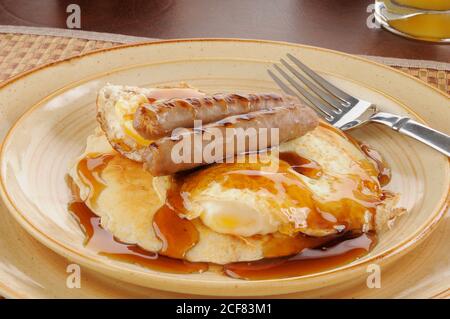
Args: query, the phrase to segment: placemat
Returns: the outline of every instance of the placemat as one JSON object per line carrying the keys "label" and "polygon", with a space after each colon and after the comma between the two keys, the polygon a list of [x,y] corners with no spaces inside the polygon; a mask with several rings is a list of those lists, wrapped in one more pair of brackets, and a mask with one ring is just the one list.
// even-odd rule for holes
{"label": "placemat", "polygon": [[[155,39],[103,33],[49,28],[21,27],[12,26],[0,26],[0,82],[5,80],[14,75],[37,66],[76,55],[82,54],[92,50],[109,47],[120,44]],[[413,60],[368,56],[363,57],[388,65],[414,76],[450,94],[450,64],[432,61]]]}

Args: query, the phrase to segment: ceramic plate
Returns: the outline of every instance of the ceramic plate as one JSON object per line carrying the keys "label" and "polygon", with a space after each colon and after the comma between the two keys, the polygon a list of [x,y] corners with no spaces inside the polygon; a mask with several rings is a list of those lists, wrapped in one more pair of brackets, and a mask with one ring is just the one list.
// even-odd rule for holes
{"label": "ceramic plate", "polygon": [[143,286],[182,293],[209,295],[259,295],[278,294],[312,290],[344,282],[348,284],[367,275],[367,266],[374,263],[386,267],[410,250],[434,230],[446,209],[449,187],[449,167],[447,158],[423,145],[382,127],[369,125],[350,133],[357,138],[372,145],[382,153],[392,168],[393,178],[388,188],[402,194],[400,205],[408,209],[410,213],[399,220],[394,230],[381,237],[379,243],[370,254],[349,265],[307,276],[276,280],[248,281],[232,279],[213,272],[190,275],[169,274],[111,260],[83,247],[83,234],[66,209],[70,193],[63,179],[70,161],[80,153],[87,137],[95,127],[95,99],[97,90],[107,82],[143,86],[169,85],[184,81],[207,92],[226,91],[269,91],[277,89],[266,73],[266,68],[288,52],[299,57],[335,84],[356,96],[376,103],[382,110],[415,118],[447,133],[450,119],[449,97],[431,87],[399,72],[360,58],[328,50],[283,43],[243,40],[181,40],[131,45],[92,53],[47,66],[7,82],[0,91],[1,135],[6,135],[0,156],[1,190],[5,204],[18,222],[36,239],[59,254],[85,267],[108,276]]}

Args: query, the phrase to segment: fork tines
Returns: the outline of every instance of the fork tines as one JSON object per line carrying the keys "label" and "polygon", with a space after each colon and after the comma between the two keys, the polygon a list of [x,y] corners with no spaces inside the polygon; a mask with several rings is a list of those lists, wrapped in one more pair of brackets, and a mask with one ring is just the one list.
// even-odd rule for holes
{"label": "fork tines", "polygon": [[292,54],[287,54],[287,58],[296,66],[293,66],[284,59],[279,60],[288,72],[284,71],[279,65],[274,64],[273,67],[291,86],[287,84],[282,80],[275,73],[270,70],[267,71],[271,77],[286,94],[297,96],[299,98],[314,109],[330,123],[334,123],[342,117],[353,106],[357,104],[359,100],[336,87],[296,58]]}

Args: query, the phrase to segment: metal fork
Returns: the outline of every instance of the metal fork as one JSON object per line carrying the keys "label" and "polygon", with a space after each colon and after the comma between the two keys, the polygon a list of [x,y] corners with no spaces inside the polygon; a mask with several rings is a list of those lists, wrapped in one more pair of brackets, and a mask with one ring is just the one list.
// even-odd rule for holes
{"label": "metal fork", "polygon": [[284,58],[280,60],[281,64],[287,69],[291,76],[279,66],[274,63],[273,67],[291,86],[288,85],[270,70],[267,71],[271,77],[284,92],[290,95],[296,96],[314,109],[318,114],[335,127],[346,130],[358,127],[369,122],[374,122],[386,125],[394,130],[411,137],[428,145],[446,155],[450,157],[450,136],[419,123],[407,117],[404,117],[384,112],[379,112],[377,106],[370,102],[356,98],[338,88],[313,71],[291,54],[287,54],[288,58],[297,68],[288,63]]}

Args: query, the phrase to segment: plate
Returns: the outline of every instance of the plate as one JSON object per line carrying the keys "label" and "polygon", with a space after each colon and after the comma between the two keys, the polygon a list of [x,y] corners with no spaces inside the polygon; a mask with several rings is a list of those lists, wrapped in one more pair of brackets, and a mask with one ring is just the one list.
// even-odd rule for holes
{"label": "plate", "polygon": [[235,280],[210,271],[204,274],[184,275],[157,272],[134,265],[113,261],[98,255],[82,246],[83,234],[65,207],[70,195],[63,179],[71,160],[81,152],[86,138],[95,126],[95,92],[107,82],[143,86],[168,85],[184,81],[207,92],[226,91],[268,91],[277,90],[266,73],[266,68],[288,52],[299,57],[334,83],[358,97],[374,102],[383,110],[413,117],[447,133],[450,116],[448,97],[429,86],[399,72],[360,58],[328,50],[285,43],[245,40],[206,39],[202,40],[174,40],[131,45],[95,52],[44,67],[12,80],[0,89],[2,136],[6,134],[0,156],[1,192],[6,205],[14,217],[30,234],[47,247],[81,266],[120,280],[147,287],[183,293],[226,296],[283,294],[301,291],[309,291],[345,282],[346,286],[367,276],[367,267],[374,263],[386,268],[409,251],[433,231],[443,216],[448,202],[449,180],[449,167],[447,158],[421,144],[382,127],[370,125],[352,132],[355,137],[372,145],[382,153],[390,164],[394,173],[389,188],[402,194],[401,205],[411,211],[397,223],[394,230],[385,234],[372,252],[354,263],[328,271],[307,276],[276,280],[254,281]]}

